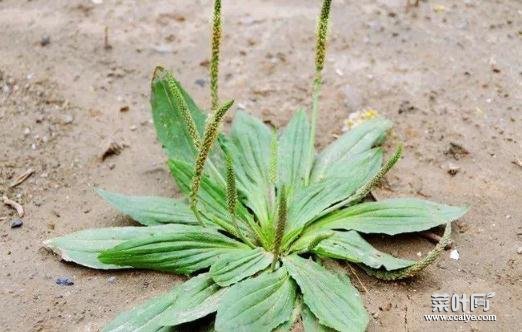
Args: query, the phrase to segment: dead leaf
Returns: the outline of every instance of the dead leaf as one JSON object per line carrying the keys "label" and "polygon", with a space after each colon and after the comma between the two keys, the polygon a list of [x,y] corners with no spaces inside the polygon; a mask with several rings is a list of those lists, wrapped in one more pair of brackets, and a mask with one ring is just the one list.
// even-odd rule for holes
{"label": "dead leaf", "polygon": [[114,141],[111,141],[100,157],[103,162],[107,157],[120,154],[123,149],[128,146],[125,144],[121,144]]}

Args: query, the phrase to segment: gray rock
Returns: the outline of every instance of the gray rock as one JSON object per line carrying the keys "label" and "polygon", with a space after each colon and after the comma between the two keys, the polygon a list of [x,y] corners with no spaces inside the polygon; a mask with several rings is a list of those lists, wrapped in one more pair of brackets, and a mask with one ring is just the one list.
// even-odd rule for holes
{"label": "gray rock", "polygon": [[55,282],[56,282],[56,284],[63,286],[70,286],[74,285],[74,280],[68,277],[58,277]]}
{"label": "gray rock", "polygon": [[17,219],[12,219],[10,223],[10,227],[13,228],[18,228],[22,226],[23,224],[23,220],[16,218]]}
{"label": "gray rock", "polygon": [[40,45],[43,47],[44,47],[50,44],[51,40],[50,37],[51,36],[46,35],[42,36],[42,37],[40,41]]}

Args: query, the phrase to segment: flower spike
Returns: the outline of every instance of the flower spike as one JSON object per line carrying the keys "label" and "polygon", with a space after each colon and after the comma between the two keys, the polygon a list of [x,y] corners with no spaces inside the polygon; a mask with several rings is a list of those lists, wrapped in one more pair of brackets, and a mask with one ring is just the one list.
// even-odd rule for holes
{"label": "flower spike", "polygon": [[179,109],[183,122],[191,139],[195,149],[199,149],[200,141],[199,133],[196,128],[196,125],[189,111],[187,103],[180,90],[176,84],[173,75],[167,72],[166,80],[168,85],[169,92],[173,95],[174,101],[177,105]]}
{"label": "flower spike", "polygon": [[214,111],[218,108],[219,100],[218,91],[219,69],[220,46],[221,36],[221,0],[215,0],[214,3],[213,21],[212,34],[211,57],[210,66],[210,79],[211,101],[211,110]]}
{"label": "flower spike", "polygon": [[233,101],[229,101],[217,110],[208,121],[206,126],[202,143],[195,162],[195,166],[190,195],[191,208],[199,222],[204,225],[203,221],[200,216],[199,210],[197,208],[197,196],[201,183],[204,167],[211,148],[218,137],[219,130],[219,126],[226,112],[231,108]]}
{"label": "flower spike", "polygon": [[[331,5],[331,0],[323,0],[317,30],[317,32],[315,62],[315,75],[313,85],[311,119],[310,151],[310,161],[309,170],[311,170],[314,156],[314,150],[316,129],[318,113],[318,106],[320,91],[322,83],[322,72],[326,56],[327,46],[327,40],[329,17]],[[305,182],[308,183],[308,178]]]}
{"label": "flower spike", "polygon": [[278,208],[278,221],[277,223],[274,244],[274,255],[271,267],[273,271],[279,258],[281,249],[281,245],[285,230],[287,219],[287,204],[286,193],[286,189],[283,185],[280,192],[280,196]]}

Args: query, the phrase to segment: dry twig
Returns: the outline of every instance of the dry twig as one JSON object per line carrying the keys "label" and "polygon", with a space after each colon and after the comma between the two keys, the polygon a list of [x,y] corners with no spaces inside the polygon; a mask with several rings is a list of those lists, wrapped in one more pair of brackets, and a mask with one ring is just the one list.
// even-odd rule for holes
{"label": "dry twig", "polygon": [[21,204],[18,203],[10,199],[6,196],[4,195],[2,198],[4,204],[9,206],[16,210],[19,217],[22,218],[24,215],[24,210]]}
{"label": "dry twig", "polygon": [[27,179],[34,173],[34,169],[30,168],[18,177],[9,185],[9,188],[13,188],[24,182]]}

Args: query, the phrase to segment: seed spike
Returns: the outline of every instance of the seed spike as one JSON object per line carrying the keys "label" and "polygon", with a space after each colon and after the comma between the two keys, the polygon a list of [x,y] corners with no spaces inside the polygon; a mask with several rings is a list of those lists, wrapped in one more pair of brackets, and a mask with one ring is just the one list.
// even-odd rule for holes
{"label": "seed spike", "polygon": [[245,235],[239,226],[237,219],[236,212],[238,198],[236,186],[236,178],[231,154],[225,144],[218,139],[218,143],[219,143],[224,154],[226,166],[226,185],[227,207],[229,213],[233,224],[235,228],[236,235],[242,240],[250,246],[254,248],[254,245]]}
{"label": "seed spike", "polygon": [[[331,0],[323,0],[322,6],[318,22],[316,40],[315,67],[315,74],[313,84],[311,120],[310,151],[309,163],[308,167],[310,172],[311,170],[314,156],[314,152],[316,129],[318,113],[318,107],[319,98],[322,82],[322,69],[323,71],[327,50],[327,41],[329,17],[331,6]],[[308,176],[305,182],[308,183]]]}
{"label": "seed spike", "polygon": [[349,201],[352,202],[358,201],[362,199],[368,195],[373,187],[380,182],[387,173],[398,161],[402,155],[403,146],[400,143],[393,155],[381,168],[374,177],[364,184],[353,196]]}
{"label": "seed spike", "polygon": [[221,24],[221,0],[215,0],[214,3],[213,19],[212,34],[211,52],[210,71],[210,81],[211,103],[211,110],[214,111],[218,108],[219,102],[218,88],[219,72],[220,45],[221,39],[221,33],[222,29]]}
{"label": "seed spike", "polygon": [[186,128],[191,139],[195,149],[199,149],[200,139],[199,134],[196,128],[196,125],[189,111],[187,103],[180,90],[174,78],[171,74],[167,72],[166,79],[169,92],[173,95],[174,101],[177,105],[182,118],[184,124]]}
{"label": "seed spike", "polygon": [[226,112],[231,108],[233,101],[229,101],[222,106],[213,113],[211,118],[208,119],[205,130],[203,140],[196,158],[190,196],[191,208],[199,222],[204,226],[203,220],[201,218],[197,206],[197,196],[201,183],[204,167],[209,154],[210,150],[217,138],[219,130],[219,126]]}
{"label": "seed spike", "polygon": [[307,252],[311,252],[320,242],[327,239],[331,237],[336,233],[333,232],[324,232],[326,233],[321,233],[316,236],[310,243],[307,249]]}
{"label": "seed spike", "polygon": [[286,189],[283,185],[280,192],[280,196],[278,207],[278,218],[275,235],[274,246],[274,252],[273,250],[274,255],[271,267],[273,271],[279,258],[281,249],[281,245],[285,230],[287,219],[287,204],[286,193]]}
{"label": "seed spike", "polygon": [[368,274],[382,280],[398,280],[407,278],[415,276],[417,274],[433,263],[437,259],[438,259],[446,246],[450,243],[451,231],[451,223],[447,223],[445,229],[443,236],[434,249],[429,252],[424,258],[418,261],[414,264],[408,267],[402,269],[391,271],[384,271],[372,269],[364,266],[365,265],[360,265]]}
{"label": "seed spike", "polygon": [[323,0],[322,6],[319,19],[317,32],[316,49],[316,57],[315,61],[316,69],[316,73],[320,74],[323,68],[326,55],[327,40],[329,17],[331,5],[331,0]]}

